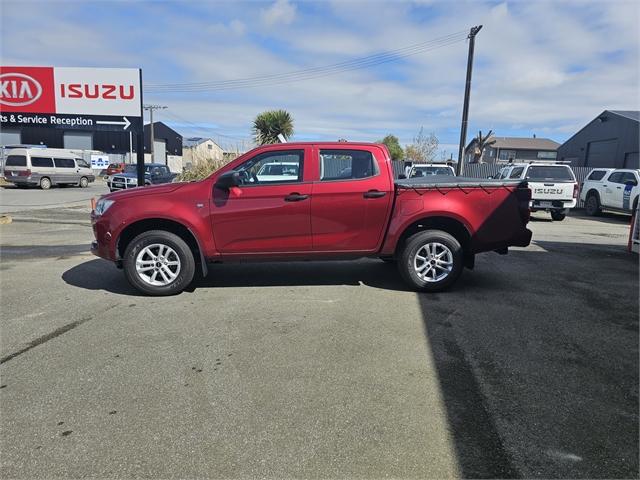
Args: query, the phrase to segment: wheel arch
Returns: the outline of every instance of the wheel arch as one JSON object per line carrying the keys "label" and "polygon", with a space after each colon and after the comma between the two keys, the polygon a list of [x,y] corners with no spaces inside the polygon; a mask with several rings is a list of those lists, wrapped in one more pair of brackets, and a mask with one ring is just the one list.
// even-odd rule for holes
{"label": "wheel arch", "polygon": [[471,234],[466,225],[459,220],[448,216],[432,216],[428,217],[424,217],[415,221],[406,227],[400,236],[396,245],[395,255],[401,250],[409,237],[421,231],[428,230],[441,230],[451,235],[459,241],[465,254],[465,258],[472,257],[471,251]]}
{"label": "wheel arch", "polygon": [[600,201],[600,195],[599,191],[595,188],[592,188],[588,190],[585,196],[585,200],[587,200],[590,196],[595,195],[595,196],[598,200],[599,203]]}
{"label": "wheel arch", "polygon": [[197,263],[199,258],[202,276],[206,276],[208,272],[207,266],[200,243],[196,236],[189,227],[177,221],[158,217],[138,220],[126,226],[119,235],[117,243],[117,252],[119,259],[123,258],[127,247],[132,240],[138,235],[146,231],[153,230],[164,230],[175,234],[182,238],[189,246]]}

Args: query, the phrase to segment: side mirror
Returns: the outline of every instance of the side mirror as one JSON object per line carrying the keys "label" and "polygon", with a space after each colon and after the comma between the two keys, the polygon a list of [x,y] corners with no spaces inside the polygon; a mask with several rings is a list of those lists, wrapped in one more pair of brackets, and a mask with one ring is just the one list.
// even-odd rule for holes
{"label": "side mirror", "polygon": [[400,174],[399,176],[398,174],[398,179],[405,179],[408,177],[404,174]]}
{"label": "side mirror", "polygon": [[232,170],[233,171],[226,172],[219,177],[215,183],[215,187],[222,190],[228,190],[232,187],[241,185],[241,181],[239,172]]}

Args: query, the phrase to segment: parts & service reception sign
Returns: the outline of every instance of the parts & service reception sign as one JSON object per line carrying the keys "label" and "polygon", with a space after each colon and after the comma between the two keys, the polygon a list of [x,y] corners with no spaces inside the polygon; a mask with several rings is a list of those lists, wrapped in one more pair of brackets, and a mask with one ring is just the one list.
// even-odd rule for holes
{"label": "parts & service reception sign", "polygon": [[29,126],[89,130],[134,130],[139,131],[142,127],[142,95],[141,74],[140,69],[51,67],[18,67],[0,66],[0,114],[2,127],[25,127]]}

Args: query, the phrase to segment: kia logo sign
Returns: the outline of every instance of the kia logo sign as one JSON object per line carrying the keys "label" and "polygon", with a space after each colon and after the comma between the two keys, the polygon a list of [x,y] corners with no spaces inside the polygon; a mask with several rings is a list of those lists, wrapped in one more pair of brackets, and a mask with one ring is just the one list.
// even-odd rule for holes
{"label": "kia logo sign", "polygon": [[42,87],[35,79],[25,74],[19,73],[5,73],[0,75],[0,104],[10,106],[24,106],[29,105],[37,101],[42,94]]}

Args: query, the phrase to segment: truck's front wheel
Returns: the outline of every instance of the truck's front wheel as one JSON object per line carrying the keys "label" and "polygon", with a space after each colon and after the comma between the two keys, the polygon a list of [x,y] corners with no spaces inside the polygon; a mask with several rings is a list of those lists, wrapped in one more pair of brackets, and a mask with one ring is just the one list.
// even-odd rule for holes
{"label": "truck's front wheel", "polygon": [[195,272],[195,262],[193,254],[186,242],[176,234],[162,230],[155,230],[142,233],[133,239],[126,248],[123,263],[126,276],[131,285],[143,293],[154,296],[163,296],[176,294],[181,292],[192,282]]}
{"label": "truck's front wheel", "polygon": [[415,234],[408,239],[398,259],[399,271],[406,282],[417,290],[428,292],[434,292],[443,290],[451,286],[458,278],[462,272],[464,261],[463,249],[457,239],[448,233],[438,230],[426,230]]}

